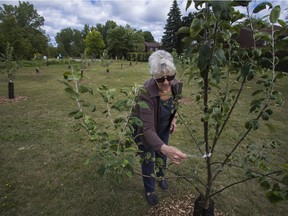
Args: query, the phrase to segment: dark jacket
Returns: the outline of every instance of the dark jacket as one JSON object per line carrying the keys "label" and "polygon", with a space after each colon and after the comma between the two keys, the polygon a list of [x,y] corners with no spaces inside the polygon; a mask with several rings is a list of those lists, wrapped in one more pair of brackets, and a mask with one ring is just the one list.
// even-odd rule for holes
{"label": "dark jacket", "polygon": [[[136,128],[136,134],[138,134],[136,142],[141,142],[145,148],[152,146],[155,151],[160,151],[161,146],[165,143],[160,139],[157,133],[159,131],[160,119],[160,99],[158,87],[156,81],[152,78],[144,82],[144,86],[147,92],[143,93],[140,93],[138,99],[145,102],[150,108],[142,108],[137,105],[134,111],[134,115],[138,117],[142,120],[143,126]],[[172,82],[172,93],[175,100],[176,98],[179,87],[179,83],[175,78]],[[169,125],[176,114],[176,109],[171,115]]]}

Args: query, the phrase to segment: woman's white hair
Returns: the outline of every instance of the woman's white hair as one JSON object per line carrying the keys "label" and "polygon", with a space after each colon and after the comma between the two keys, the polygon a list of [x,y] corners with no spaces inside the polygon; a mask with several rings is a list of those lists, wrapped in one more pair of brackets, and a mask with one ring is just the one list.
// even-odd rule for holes
{"label": "woman's white hair", "polygon": [[176,72],[176,68],[174,64],[173,58],[171,54],[163,50],[158,50],[151,54],[149,58],[149,67],[151,76],[155,78],[158,78],[166,76],[171,76],[175,74]]}

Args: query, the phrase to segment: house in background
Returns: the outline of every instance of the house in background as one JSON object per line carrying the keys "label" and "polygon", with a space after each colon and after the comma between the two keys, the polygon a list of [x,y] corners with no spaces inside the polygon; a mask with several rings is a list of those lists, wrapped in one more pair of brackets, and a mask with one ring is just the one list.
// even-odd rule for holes
{"label": "house in background", "polygon": [[[239,36],[237,40],[242,48],[250,48],[254,46],[253,33],[250,27],[243,27],[240,29],[240,33]],[[262,46],[264,46],[264,42],[263,40],[259,40],[255,42],[257,47]]]}
{"label": "house in background", "polygon": [[161,44],[157,42],[145,42],[145,52],[153,52],[159,50],[161,48]]}
{"label": "house in background", "polygon": [[[253,33],[250,27],[243,27],[240,29],[240,33],[239,36],[237,40],[242,48],[250,48],[254,47],[253,34]],[[271,35],[272,29],[271,27],[266,27],[268,28],[263,28],[259,30],[260,32],[267,33]],[[257,40],[256,43],[256,47],[261,47],[265,45],[265,41],[263,40]],[[274,26],[275,30],[278,30],[282,28],[279,26]],[[281,35],[281,37],[285,37],[288,36],[287,32],[286,34]]]}
{"label": "house in background", "polygon": [[[239,37],[237,39],[241,47],[245,49],[249,49],[254,47],[253,34],[251,28],[247,27],[242,27],[240,31]],[[276,55],[280,60],[280,61],[276,66],[276,70],[286,72],[288,72],[287,61],[283,58],[288,56],[288,46],[286,43],[286,46],[279,50],[277,50]],[[269,27],[263,28],[259,30],[260,32],[265,33],[271,35],[272,33],[272,28],[271,26]],[[262,40],[258,40],[255,42],[256,47],[259,48],[263,47],[266,45],[266,41]],[[282,39],[288,36],[288,30],[286,30],[281,32],[281,34],[277,38]],[[268,63],[264,61],[260,64],[264,67],[269,67],[270,63],[266,64]],[[274,26],[274,30],[281,30],[282,27],[278,26]]]}

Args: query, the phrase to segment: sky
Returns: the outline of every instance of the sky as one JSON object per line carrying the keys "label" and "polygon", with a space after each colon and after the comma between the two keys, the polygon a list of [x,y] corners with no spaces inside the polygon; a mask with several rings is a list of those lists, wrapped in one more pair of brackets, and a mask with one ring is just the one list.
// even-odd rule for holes
{"label": "sky", "polygon": [[[105,24],[107,20],[113,20],[119,25],[125,26],[127,24],[138,30],[150,31],[156,41],[160,42],[163,34],[169,11],[172,6],[173,0],[25,0],[33,5],[39,15],[43,16],[45,20],[43,28],[50,37],[52,43],[56,43],[54,38],[61,29],[68,28],[82,30],[85,24],[92,26],[96,26],[97,23]],[[269,0],[274,5],[280,5],[282,9],[281,16],[283,21],[288,11],[284,9],[288,8],[288,0]],[[190,12],[196,11],[193,5],[193,3],[187,11],[185,9],[187,0],[177,0],[182,16],[186,15]],[[3,4],[18,5],[18,0],[0,1],[0,7]],[[264,1],[265,0],[252,0],[251,7]],[[240,10],[244,9],[242,6]]]}

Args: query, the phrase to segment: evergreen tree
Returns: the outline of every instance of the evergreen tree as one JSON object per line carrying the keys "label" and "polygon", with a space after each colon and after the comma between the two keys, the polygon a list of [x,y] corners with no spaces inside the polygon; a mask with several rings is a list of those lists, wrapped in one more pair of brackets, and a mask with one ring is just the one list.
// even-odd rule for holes
{"label": "evergreen tree", "polygon": [[174,0],[172,6],[169,11],[168,16],[167,22],[164,29],[165,29],[164,35],[162,37],[162,48],[167,51],[172,53],[173,49],[176,49],[177,53],[181,53],[183,49],[182,50],[182,45],[181,41],[177,35],[178,28],[179,29],[182,25],[181,16],[181,12],[177,2],[178,1]]}

